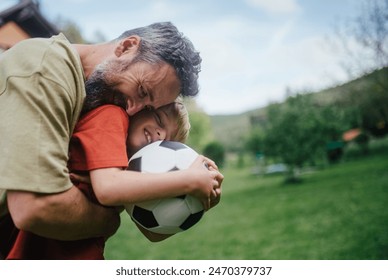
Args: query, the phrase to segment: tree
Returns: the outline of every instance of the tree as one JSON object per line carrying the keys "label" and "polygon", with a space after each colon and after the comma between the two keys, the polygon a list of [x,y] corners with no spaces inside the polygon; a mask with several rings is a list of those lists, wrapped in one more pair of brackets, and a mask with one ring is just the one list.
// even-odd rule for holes
{"label": "tree", "polygon": [[340,44],[340,48],[344,50],[346,60],[343,65],[352,77],[365,75],[376,69],[380,69],[388,66],[388,0],[364,0],[360,8],[359,14],[355,17],[341,23],[342,25],[337,26],[337,34]]}
{"label": "tree", "polygon": [[60,17],[58,17],[56,21],[56,25],[60,31],[64,34],[71,43],[76,43],[80,44],[87,43],[87,42],[83,37],[81,31],[81,30],[78,25],[74,22],[70,20]]}
{"label": "tree", "polygon": [[204,147],[203,154],[211,159],[216,162],[216,163],[219,167],[223,167],[224,166],[225,158],[225,150],[222,144],[216,141],[214,141],[209,143]]}
{"label": "tree", "polygon": [[345,59],[342,63],[352,78],[355,76],[370,76],[371,78],[368,84],[361,87],[348,94],[349,100],[357,110],[359,114],[359,127],[374,136],[380,137],[388,134],[388,84],[387,80],[388,62],[388,0],[364,0],[361,4],[359,12],[357,16],[346,21],[344,21],[338,27],[337,37],[339,38],[340,46],[345,52]]}
{"label": "tree", "polygon": [[379,84],[370,87],[367,97],[359,106],[361,118],[362,121],[361,126],[364,131],[368,131],[372,135],[376,137],[382,137],[388,134],[388,91],[383,89]]}
{"label": "tree", "polygon": [[248,152],[254,156],[258,156],[257,155],[262,153],[263,151],[263,145],[264,133],[261,129],[255,128],[256,129],[252,129],[245,140],[245,148]]}
{"label": "tree", "polygon": [[58,17],[56,20],[55,24],[62,33],[64,33],[68,40],[72,43],[80,44],[89,43],[97,43],[106,42],[106,38],[105,36],[100,30],[96,30],[93,35],[93,38],[90,40],[85,39],[82,34],[81,28],[74,22],[72,20],[66,19],[62,17]]}
{"label": "tree", "polygon": [[185,98],[184,103],[187,108],[189,115],[191,127],[189,137],[187,143],[188,145],[198,151],[202,151],[205,146],[208,143],[213,139],[213,136],[211,126],[210,118],[196,103],[194,99]]}
{"label": "tree", "polygon": [[287,181],[296,181],[296,169],[312,163],[319,157],[322,157],[326,153],[325,149],[328,142],[332,140],[337,140],[340,134],[341,129],[337,117],[337,110],[325,106],[321,107],[313,103],[311,95],[296,95],[296,96],[288,98],[286,102],[282,104],[273,104],[268,107],[268,118],[269,124],[264,136],[264,155],[280,160],[288,166]]}
{"label": "tree", "polygon": [[342,91],[340,96],[333,105],[340,106],[347,109],[344,110],[351,118],[352,128],[360,128],[364,131],[375,137],[382,137],[388,134],[388,79],[386,78],[388,75],[388,67],[376,71],[352,82],[352,86]]}

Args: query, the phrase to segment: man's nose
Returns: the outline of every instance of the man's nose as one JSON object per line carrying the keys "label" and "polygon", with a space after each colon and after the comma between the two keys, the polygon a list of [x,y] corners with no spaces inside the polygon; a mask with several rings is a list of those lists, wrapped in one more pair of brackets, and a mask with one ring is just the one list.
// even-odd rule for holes
{"label": "man's nose", "polygon": [[126,111],[129,116],[132,116],[143,109],[144,107],[144,105],[140,103],[141,104],[134,104],[133,106],[129,107],[126,108]]}

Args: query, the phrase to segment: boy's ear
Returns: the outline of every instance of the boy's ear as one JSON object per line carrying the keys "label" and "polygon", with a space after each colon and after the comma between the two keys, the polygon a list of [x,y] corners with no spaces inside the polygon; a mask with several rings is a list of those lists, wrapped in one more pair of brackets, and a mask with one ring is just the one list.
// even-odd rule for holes
{"label": "boy's ear", "polygon": [[139,47],[141,38],[139,36],[135,35],[122,39],[120,42],[119,40],[119,42],[115,49],[115,53],[117,57],[119,57],[124,54],[131,53],[136,53]]}

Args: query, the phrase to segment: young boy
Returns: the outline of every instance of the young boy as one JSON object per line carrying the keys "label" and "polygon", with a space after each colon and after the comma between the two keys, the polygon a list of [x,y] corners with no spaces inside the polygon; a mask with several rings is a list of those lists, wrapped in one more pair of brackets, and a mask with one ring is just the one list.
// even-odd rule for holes
{"label": "young boy", "polygon": [[[90,171],[90,176],[94,192],[99,202],[107,206],[117,206],[144,201],[187,194],[193,195],[202,201],[205,209],[210,209],[209,197],[216,197],[216,190],[222,177],[213,161],[200,156],[190,169],[160,174],[142,173],[122,170],[127,166],[128,160],[125,141],[128,121],[121,108],[121,114],[108,111],[104,108],[88,113],[79,123],[75,129],[82,133],[75,133],[71,142],[70,150],[71,154],[70,169],[80,171]],[[150,130],[144,129],[133,139],[144,139],[142,145],[138,145],[135,150],[151,142],[162,139],[173,140],[169,131],[162,131],[164,125],[162,119],[158,129]],[[203,164],[205,160],[213,169],[207,170]],[[83,125],[89,122],[92,117],[94,121],[93,125]],[[71,149],[75,142],[78,147]],[[75,159],[77,154],[80,160]],[[163,119],[164,114],[159,115]],[[81,160],[85,157],[86,161]]]}
{"label": "young boy", "polygon": [[[184,106],[179,101],[155,110],[144,110],[129,120],[123,109],[112,105],[102,106],[84,115],[78,123],[70,144],[70,152],[69,169],[76,173],[89,172],[93,188],[87,184],[81,183],[77,186],[91,199],[106,206],[118,206],[152,199],[175,196],[188,193],[201,198],[210,189],[216,199],[220,192],[218,188],[222,180],[222,175],[217,171],[214,163],[206,158],[211,167],[209,171],[203,167],[204,157],[199,157],[190,169],[190,172],[175,171],[173,176],[169,174],[158,175],[154,174],[149,176],[141,173],[123,170],[127,167],[128,156],[149,143],[159,140],[174,140],[183,142],[187,136],[189,128],[189,124]],[[45,238],[21,231],[17,236],[16,241],[7,258],[12,259],[103,259],[104,241],[102,237],[75,241],[61,241]],[[170,236],[167,235],[158,235],[139,228],[146,237],[153,241],[160,241]],[[207,178],[198,180],[197,176],[207,176]],[[209,206],[205,201],[204,206],[209,208]]]}

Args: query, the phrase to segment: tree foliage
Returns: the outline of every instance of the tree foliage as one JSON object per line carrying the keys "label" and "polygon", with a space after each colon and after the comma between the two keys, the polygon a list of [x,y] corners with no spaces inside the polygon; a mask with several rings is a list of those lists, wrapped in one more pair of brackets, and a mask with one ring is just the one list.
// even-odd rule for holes
{"label": "tree foliage", "polygon": [[211,159],[216,162],[216,163],[219,167],[223,167],[224,166],[225,158],[225,150],[223,146],[220,142],[216,141],[212,141],[206,145],[203,151],[203,154]]}
{"label": "tree foliage", "polygon": [[388,66],[388,0],[363,0],[361,4],[358,15],[347,20],[339,21],[336,32],[339,44],[338,47],[343,50],[345,60],[341,62],[351,77],[364,75],[376,69],[380,69]]}
{"label": "tree foliage", "polygon": [[360,128],[364,131],[375,137],[382,137],[388,134],[388,67],[385,68],[370,74],[366,76],[355,85],[355,86],[343,91],[340,98],[332,105],[341,106],[346,109],[346,111],[351,119],[350,121],[354,127]]}
{"label": "tree foliage", "polygon": [[191,127],[189,137],[187,141],[188,145],[198,151],[202,151],[206,144],[213,140],[213,135],[211,127],[210,117],[204,112],[199,108],[194,99],[190,98],[185,98],[184,103],[187,108],[189,115]]}
{"label": "tree foliage", "polygon": [[313,103],[310,95],[297,95],[289,98],[284,104],[274,104],[269,107],[268,114],[268,128],[265,132],[264,145],[264,153],[266,157],[270,156],[288,165],[289,169],[289,177],[294,179],[296,168],[300,168],[309,163],[313,163],[316,158],[324,156],[326,145],[329,141],[338,139],[340,135],[340,125],[338,121],[338,111],[333,108],[327,107],[320,107]]}
{"label": "tree foliage", "polygon": [[58,17],[55,24],[58,28],[66,37],[71,43],[80,44],[87,43],[87,42],[83,36],[80,27],[74,22],[68,19],[62,18],[63,17]]}
{"label": "tree foliage", "polygon": [[245,149],[254,156],[263,152],[264,146],[263,142],[264,138],[264,132],[259,128],[255,128],[246,136],[245,143]]}

